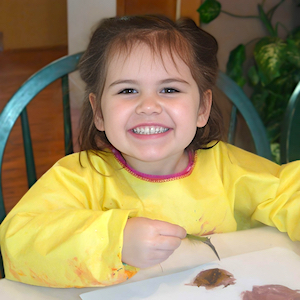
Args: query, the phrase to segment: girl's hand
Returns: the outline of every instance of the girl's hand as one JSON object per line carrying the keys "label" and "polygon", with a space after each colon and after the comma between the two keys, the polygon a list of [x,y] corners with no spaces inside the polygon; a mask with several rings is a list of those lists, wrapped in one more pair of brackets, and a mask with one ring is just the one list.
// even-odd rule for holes
{"label": "girl's hand", "polygon": [[186,238],[186,230],[179,226],[166,222],[139,217],[128,219],[128,220],[124,230],[124,234],[122,256],[122,261],[125,263],[136,267],[143,268],[149,267],[162,262],[168,258],[181,244],[181,239]]}

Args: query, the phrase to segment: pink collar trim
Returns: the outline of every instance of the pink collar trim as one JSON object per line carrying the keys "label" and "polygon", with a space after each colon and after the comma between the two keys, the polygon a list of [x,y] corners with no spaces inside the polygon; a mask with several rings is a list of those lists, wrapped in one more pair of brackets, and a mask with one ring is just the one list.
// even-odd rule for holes
{"label": "pink collar trim", "polygon": [[189,162],[186,168],[182,171],[178,173],[167,175],[152,175],[140,172],[130,167],[125,160],[121,154],[117,149],[113,148],[112,147],[112,152],[117,160],[127,171],[133,175],[138,178],[146,181],[157,182],[171,181],[177,179],[185,177],[191,174],[192,171],[194,167],[197,156],[196,153],[194,154],[190,151],[188,152],[189,158]]}

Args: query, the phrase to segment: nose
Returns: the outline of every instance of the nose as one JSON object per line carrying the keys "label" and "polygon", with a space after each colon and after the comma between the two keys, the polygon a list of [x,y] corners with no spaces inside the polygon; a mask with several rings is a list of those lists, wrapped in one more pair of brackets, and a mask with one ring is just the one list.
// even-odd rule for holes
{"label": "nose", "polygon": [[156,95],[153,94],[149,95],[144,95],[140,97],[139,96],[139,101],[137,106],[136,109],[136,113],[139,114],[151,115],[152,114],[158,114],[162,112],[162,108],[159,97]]}

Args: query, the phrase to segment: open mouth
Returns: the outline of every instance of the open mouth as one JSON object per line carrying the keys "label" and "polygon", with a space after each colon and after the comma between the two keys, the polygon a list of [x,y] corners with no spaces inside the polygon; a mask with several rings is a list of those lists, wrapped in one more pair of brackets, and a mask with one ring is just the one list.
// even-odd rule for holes
{"label": "open mouth", "polygon": [[137,134],[143,135],[160,134],[165,132],[169,130],[169,128],[167,128],[156,126],[146,126],[142,127],[139,127],[132,129],[133,132]]}

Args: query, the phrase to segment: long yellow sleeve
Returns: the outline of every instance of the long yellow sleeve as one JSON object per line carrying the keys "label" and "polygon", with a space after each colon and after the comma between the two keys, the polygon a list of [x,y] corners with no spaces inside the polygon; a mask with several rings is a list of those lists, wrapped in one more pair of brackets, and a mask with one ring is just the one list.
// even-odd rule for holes
{"label": "long yellow sleeve", "polygon": [[78,154],[64,159],[47,172],[28,192],[7,217],[1,226],[1,239],[6,278],[34,285],[61,287],[105,286],[124,281],[136,273],[136,269],[122,264],[121,255],[123,240],[123,230],[130,214],[130,210],[113,209],[107,210],[103,206],[103,194],[100,190],[103,184],[104,177],[89,168],[79,167]]}
{"label": "long yellow sleeve", "polygon": [[[250,228],[261,224],[276,227],[283,232],[287,232],[292,240],[300,240],[300,161],[295,162],[280,166],[268,160],[230,145],[219,143],[214,152],[208,152],[204,154],[211,157],[206,160],[214,160],[217,171],[220,174],[224,190],[227,192],[227,197],[231,200],[234,207],[235,218],[237,222],[238,229]],[[215,159],[213,159],[211,155],[215,155]]]}

